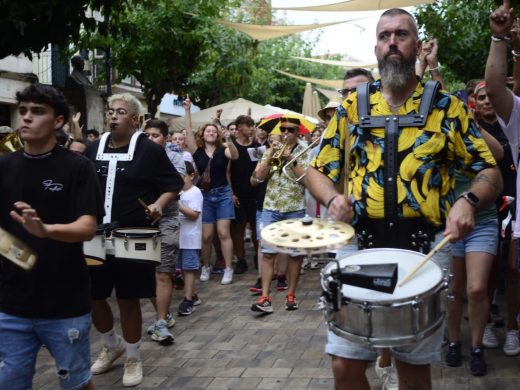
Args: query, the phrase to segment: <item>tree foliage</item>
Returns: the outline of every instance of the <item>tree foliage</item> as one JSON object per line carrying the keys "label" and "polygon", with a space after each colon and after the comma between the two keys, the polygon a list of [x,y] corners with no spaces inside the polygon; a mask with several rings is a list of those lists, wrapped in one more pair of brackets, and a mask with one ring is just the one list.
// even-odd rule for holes
{"label": "tree foliage", "polygon": [[187,2],[183,0],[128,0],[125,6],[111,16],[109,30],[110,34],[106,35],[99,31],[84,34],[82,44],[83,48],[110,47],[112,54],[112,65],[117,69],[119,77],[134,76],[140,83],[151,114],[154,116],[164,94],[173,91],[181,95],[187,93],[187,79],[201,64],[206,55],[210,41],[208,37],[212,29],[211,17],[215,17],[232,3],[228,0],[195,0]]}
{"label": "tree foliage", "polygon": [[70,43],[79,41],[81,28],[88,30],[97,28],[98,23],[93,17],[86,13],[87,7],[91,10],[105,10],[109,12],[114,8],[118,8],[125,0],[4,0],[0,0],[0,15],[2,15],[2,23],[0,23],[0,58],[10,55],[17,55],[23,52],[30,57],[32,52],[40,53],[49,43],[56,44],[64,50]]}
{"label": "tree foliage", "polygon": [[488,19],[490,14],[502,1],[498,2],[491,0],[444,0],[421,6],[416,9],[416,17],[419,26],[426,38],[437,38],[439,42],[439,60],[443,67],[443,74],[448,84],[463,83],[471,79],[483,78],[491,34]]}

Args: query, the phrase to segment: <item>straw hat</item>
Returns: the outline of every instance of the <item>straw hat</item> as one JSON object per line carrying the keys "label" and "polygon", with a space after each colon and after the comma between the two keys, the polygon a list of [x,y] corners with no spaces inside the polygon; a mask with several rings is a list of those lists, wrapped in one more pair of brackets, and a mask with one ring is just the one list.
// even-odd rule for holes
{"label": "straw hat", "polygon": [[326,120],[325,115],[326,110],[331,108],[335,109],[341,105],[341,102],[340,102],[336,100],[331,100],[326,104],[327,105],[318,111],[318,116],[324,121]]}

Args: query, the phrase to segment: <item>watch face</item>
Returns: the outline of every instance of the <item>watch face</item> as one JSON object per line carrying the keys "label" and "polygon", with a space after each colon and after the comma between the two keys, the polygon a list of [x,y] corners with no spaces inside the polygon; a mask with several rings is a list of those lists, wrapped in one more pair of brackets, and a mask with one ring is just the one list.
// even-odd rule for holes
{"label": "watch face", "polygon": [[479,202],[479,198],[476,195],[471,192],[467,192],[467,196],[473,203],[477,203]]}

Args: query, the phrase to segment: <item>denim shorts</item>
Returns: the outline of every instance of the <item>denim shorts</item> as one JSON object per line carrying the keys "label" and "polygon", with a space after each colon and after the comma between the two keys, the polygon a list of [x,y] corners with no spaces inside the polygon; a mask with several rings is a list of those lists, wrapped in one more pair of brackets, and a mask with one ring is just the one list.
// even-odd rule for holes
{"label": "denim shorts", "polygon": [[[442,345],[445,325],[443,323],[433,334],[419,342],[409,345],[391,348],[393,356],[402,362],[414,365],[422,365],[429,364],[441,361]],[[374,361],[378,355],[377,349],[367,345],[359,344],[336,335],[328,329],[327,334],[327,343],[325,349],[325,353],[331,355],[349,359]],[[436,262],[440,267],[449,271],[451,261],[450,244],[447,244],[431,259]],[[339,250],[336,257],[338,259],[355,254],[358,250],[355,240]],[[442,233],[437,233],[433,246],[444,238]]]}
{"label": "denim shorts", "polygon": [[482,223],[476,224],[473,230],[464,238],[451,245],[452,256],[457,257],[464,257],[465,254],[471,252],[483,252],[495,255],[497,254],[499,237],[498,228],[498,220],[494,219]]}
{"label": "denim shorts", "polygon": [[34,319],[14,316],[0,312],[0,389],[21,390],[31,389],[35,368],[36,358],[41,346],[45,344],[56,363],[57,374],[61,388],[69,390],[81,389],[90,381],[91,377],[90,343],[89,334],[91,323],[90,313],[81,316],[61,319]]}
{"label": "denim shorts", "polygon": [[261,224],[262,210],[256,210],[256,229],[257,241],[259,241],[260,243],[261,237]]}
{"label": "denim shorts", "polygon": [[220,187],[214,188],[206,192],[203,192],[203,200],[202,223],[207,224],[213,223],[219,220],[231,220],[235,219],[235,211],[232,199],[232,191],[230,185],[225,185]]}
{"label": "denim shorts", "polygon": [[[257,231],[260,231],[264,228],[273,223],[280,221],[297,218],[303,218],[305,215],[305,210],[300,210],[292,212],[282,212],[270,210],[263,209]],[[262,253],[274,254],[278,253],[277,251],[264,245],[262,241],[261,250]]]}
{"label": "denim shorts", "polygon": [[190,271],[194,270],[198,270],[200,265],[200,249],[179,249],[178,268],[184,270]]}

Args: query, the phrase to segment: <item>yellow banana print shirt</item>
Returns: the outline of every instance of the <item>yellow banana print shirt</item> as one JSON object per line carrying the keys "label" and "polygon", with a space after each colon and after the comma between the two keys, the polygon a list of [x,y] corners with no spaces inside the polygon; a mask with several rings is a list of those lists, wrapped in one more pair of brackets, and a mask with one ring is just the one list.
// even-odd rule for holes
{"label": "yellow banana print shirt", "polygon": [[[443,225],[451,206],[456,199],[454,190],[455,182],[454,173],[457,169],[471,177],[483,169],[495,166],[496,163],[470,113],[463,101],[441,90],[437,93],[432,110],[423,128],[409,127],[399,129],[398,142],[399,171],[397,180],[398,200],[398,214],[400,218],[424,217],[437,227]],[[357,106],[357,93],[352,93],[338,108],[334,117],[325,131],[318,154],[310,164],[329,177],[335,184],[339,182],[341,169],[344,165],[345,136],[348,128],[351,152],[350,156],[349,195],[352,195],[355,215],[354,225],[359,217],[378,219],[384,218],[384,182],[383,171],[385,146],[384,141],[384,128],[362,129],[359,125]],[[370,86],[370,115],[393,115],[381,92],[381,82],[377,81]],[[419,82],[415,91],[400,108],[397,114],[402,115],[418,112],[423,91],[423,85]]]}

